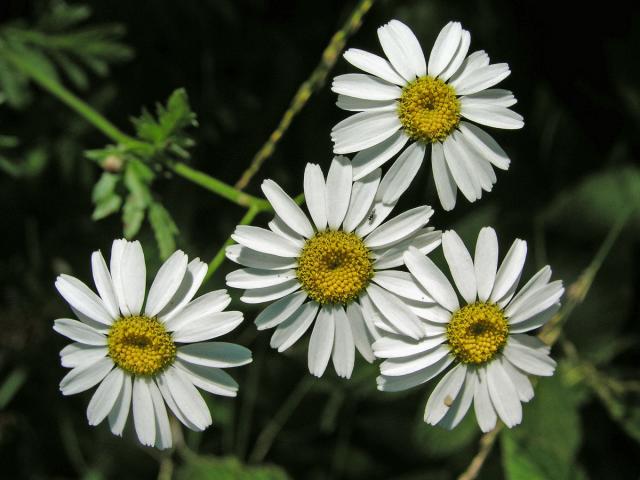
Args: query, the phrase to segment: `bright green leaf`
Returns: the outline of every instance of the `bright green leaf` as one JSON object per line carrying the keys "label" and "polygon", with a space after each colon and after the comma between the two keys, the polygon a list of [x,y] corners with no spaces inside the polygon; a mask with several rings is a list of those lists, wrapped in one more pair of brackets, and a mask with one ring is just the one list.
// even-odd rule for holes
{"label": "bright green leaf", "polygon": [[168,211],[158,202],[153,202],[149,208],[149,221],[153,229],[158,246],[161,258],[166,260],[175,250],[175,238],[179,232],[177,227]]}

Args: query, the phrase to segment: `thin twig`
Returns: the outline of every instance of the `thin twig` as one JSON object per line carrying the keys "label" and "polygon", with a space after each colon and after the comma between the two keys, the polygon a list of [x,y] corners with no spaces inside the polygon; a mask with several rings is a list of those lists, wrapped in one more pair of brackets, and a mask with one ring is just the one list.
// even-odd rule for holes
{"label": "thin twig", "polygon": [[[611,228],[592,260],[576,281],[567,288],[567,301],[559,312],[547,323],[538,336],[542,341],[551,346],[557,341],[560,336],[562,328],[567,319],[573,311],[585,298],[599,270],[634,209],[630,209],[622,214],[617,222]],[[457,480],[474,480],[479,473],[486,459],[492,450],[498,434],[501,429],[500,423],[492,431],[482,435],[479,441],[479,450],[463,474],[459,476]]]}
{"label": "thin twig", "polygon": [[271,134],[268,139],[253,157],[250,165],[234,186],[238,189],[243,190],[259,170],[266,159],[271,156],[280,140],[289,127],[293,119],[303,108],[313,93],[322,87],[328,74],[335,64],[347,41],[359,28],[363,17],[369,11],[375,0],[360,0],[340,30],[333,35],[329,44],[324,50],[320,61],[307,80],[301,84],[276,128]]}

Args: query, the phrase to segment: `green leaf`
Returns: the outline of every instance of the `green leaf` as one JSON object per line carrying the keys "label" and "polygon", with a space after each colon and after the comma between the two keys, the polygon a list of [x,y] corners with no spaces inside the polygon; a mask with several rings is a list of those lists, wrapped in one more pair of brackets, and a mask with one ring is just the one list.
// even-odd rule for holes
{"label": "green leaf", "polygon": [[107,196],[102,198],[94,203],[96,203],[95,209],[92,214],[92,220],[96,221],[104,218],[118,211],[122,203],[122,199],[118,194],[112,193]]}
{"label": "green leaf", "polygon": [[478,436],[479,430],[474,415],[469,412],[457,427],[452,430],[447,430],[437,426],[434,427],[423,422],[421,417],[414,430],[414,440],[417,446],[423,450],[429,457],[436,458],[445,457],[456,453],[468,445]]}
{"label": "green leaf", "polygon": [[502,458],[505,475],[508,480],[569,480],[573,478],[573,467],[581,438],[580,422],[577,408],[579,403],[577,392],[566,384],[558,373],[552,377],[540,379],[536,389],[536,395],[524,408],[522,424],[510,430],[505,428],[501,433],[502,449]]}
{"label": "green leaf", "polygon": [[119,180],[120,176],[108,172],[104,172],[96,183],[93,189],[92,194],[92,199],[94,203],[98,203],[102,200],[112,195]]}
{"label": "green leaf", "polygon": [[124,183],[133,198],[133,200],[139,208],[145,209],[151,202],[151,194],[149,186],[154,174],[143,164],[135,159],[127,163],[124,178]]}
{"label": "green leaf", "polygon": [[160,256],[163,260],[169,257],[175,251],[176,245],[175,238],[179,231],[168,211],[158,202],[153,202],[149,208],[149,221],[153,229],[159,250]]}
{"label": "green leaf", "polygon": [[133,238],[139,231],[143,222],[145,213],[145,205],[141,204],[137,196],[130,194],[127,198],[123,208],[123,214],[122,218],[123,222],[123,232],[125,237],[129,239]]}
{"label": "green leaf", "polygon": [[27,378],[27,373],[25,369],[21,367],[17,367],[6,377],[0,386],[0,410],[4,409],[7,404],[13,399],[25,382]]}
{"label": "green leaf", "polygon": [[188,458],[187,462],[176,471],[176,480],[288,480],[289,476],[280,468],[276,466],[260,466],[252,467],[244,465],[234,458],[230,457],[221,458],[210,456],[199,456],[193,455]]}

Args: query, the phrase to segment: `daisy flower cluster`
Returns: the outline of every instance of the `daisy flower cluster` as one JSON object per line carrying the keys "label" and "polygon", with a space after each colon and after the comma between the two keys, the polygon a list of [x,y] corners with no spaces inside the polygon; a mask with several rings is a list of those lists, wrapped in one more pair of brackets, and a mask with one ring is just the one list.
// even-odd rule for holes
{"label": "daisy flower cluster", "polygon": [[[493,88],[511,73],[506,63],[491,64],[485,51],[470,52],[470,33],[457,22],[449,22],[438,35],[427,60],[410,27],[394,19],[377,30],[385,58],[356,48],[346,51],[344,59],[364,72],[336,76],[332,86],[339,108],[355,113],[333,127],[334,157],[325,176],[319,165],[307,163],[302,184],[307,211],[270,178],[261,187],[275,214],[266,228],[239,224],[231,237],[237,243],[226,248],[226,257],[241,267],[226,275],[227,286],[242,290],[241,303],[266,305],[254,319],[258,331],[273,329],[270,346],[282,353],[308,334],[307,365],[312,376],[323,377],[331,360],[337,376],[350,379],[356,363],[356,350],[368,363],[381,359],[377,389],[390,393],[417,387],[443,374],[426,403],[424,421],[453,429],[473,406],[478,426],[485,432],[494,428],[499,418],[509,428],[522,421],[522,404],[535,396],[529,376],[552,376],[556,365],[547,346],[532,334],[557,312],[564,289],[560,280],[551,281],[551,267],[544,267],[519,288],[528,248],[524,240],[515,240],[500,263],[496,230],[487,226],[479,232],[473,256],[455,230],[439,231],[428,225],[435,210],[424,204],[391,216],[430,150],[433,176],[442,208],[454,209],[458,188],[470,203],[480,199],[496,182],[495,168],[506,170],[511,160],[498,144],[482,127],[519,129],[524,119],[509,108],[517,102],[511,91]],[[235,396],[239,385],[223,369],[251,363],[251,352],[242,346],[210,340],[234,330],[243,320],[242,312],[225,311],[231,299],[225,290],[209,292],[193,300],[205,277],[208,265],[177,250],[160,268],[146,295],[146,267],[140,242],[113,241],[109,268],[99,251],[90,257],[97,294],[78,279],[62,274],[55,283],[77,319],[56,319],[54,330],[74,341],[60,352],[62,365],[71,369],[59,385],[64,396],[79,393],[97,386],[86,411],[91,426],[108,419],[113,434],[122,435],[130,410],[140,443],[166,449],[173,443],[167,407],[179,421],[192,430],[204,430],[213,420],[199,389],[218,395]],[[449,276],[428,257],[441,246]],[[380,168],[396,156],[385,173]],[[356,153],[352,160],[342,155]]]}

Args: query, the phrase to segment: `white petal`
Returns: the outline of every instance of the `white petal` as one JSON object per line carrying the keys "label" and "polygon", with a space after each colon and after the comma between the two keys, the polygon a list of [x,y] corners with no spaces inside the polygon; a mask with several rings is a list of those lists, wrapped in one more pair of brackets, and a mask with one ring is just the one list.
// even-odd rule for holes
{"label": "white petal", "polygon": [[479,193],[483,190],[490,192],[497,179],[492,167],[490,163],[485,159],[477,155],[476,148],[467,140],[466,136],[456,130],[453,135],[459,154],[466,164],[467,170],[471,172],[476,184],[480,186]]}
{"label": "white petal", "polygon": [[365,111],[350,116],[340,122],[333,127],[331,133],[331,137],[334,144],[334,152],[338,154],[346,154],[359,151],[377,145],[390,137],[402,127],[395,111]]}
{"label": "white petal", "polygon": [[198,319],[182,325],[174,332],[172,336],[174,341],[179,343],[196,342],[207,340],[221,336],[233,330],[243,322],[243,312],[233,311],[223,312],[215,313],[209,316]]}
{"label": "white petal", "polygon": [[337,375],[342,378],[350,378],[354,367],[355,357],[355,344],[349,320],[342,306],[338,305],[333,305],[332,312],[335,323],[335,329],[334,344],[332,358],[332,362]]}
{"label": "white petal", "polygon": [[510,362],[520,369],[529,374],[540,376],[552,376],[555,370],[556,363],[549,355],[546,351],[539,349],[532,348],[529,346],[514,341],[514,337],[524,336],[520,334],[515,334],[510,336],[508,343],[504,348],[504,355]]}
{"label": "white petal", "polygon": [[380,371],[382,375],[389,376],[398,376],[407,375],[421,370],[434,364],[444,357],[448,355],[451,348],[447,345],[439,345],[431,350],[402,358],[391,358],[384,361],[380,364]]}
{"label": "white petal", "polygon": [[288,318],[278,326],[271,339],[270,346],[279,350],[279,352],[283,352],[292,345],[307,331],[314,319],[319,308],[317,303],[310,301],[301,306]]}
{"label": "white petal", "polygon": [[189,303],[200,287],[208,270],[208,265],[196,258],[187,264],[187,269],[181,283],[173,297],[167,304],[158,314],[158,318],[165,322],[167,322],[182,311],[183,307]]}
{"label": "white petal", "polygon": [[317,377],[322,376],[328,364],[333,346],[335,330],[335,321],[330,307],[322,307],[318,315],[310,338],[308,352],[308,367],[311,374]]}
{"label": "white petal", "polygon": [[305,242],[305,238],[290,227],[282,218],[276,215],[274,217],[268,224],[269,229],[273,232],[284,237],[294,244],[301,250],[304,246]]}
{"label": "white petal", "polygon": [[240,225],[236,227],[234,234],[230,237],[238,243],[244,246],[262,253],[284,257],[297,257],[299,253],[300,248],[286,238],[263,228],[246,225]]}
{"label": "white petal", "polygon": [[192,383],[197,387],[213,394],[231,397],[236,397],[239,386],[236,381],[222,369],[190,364],[179,360],[175,364],[176,368],[181,369],[187,376]]}
{"label": "white petal", "polygon": [[476,299],[476,282],[474,266],[472,258],[462,240],[455,231],[451,230],[442,233],[442,245],[445,258],[448,264],[453,278],[459,292],[468,304],[474,303]]}
{"label": "white petal", "polygon": [[226,282],[228,286],[235,288],[243,289],[262,288],[280,284],[297,277],[295,269],[275,271],[259,269],[246,268],[233,271],[226,276]]}
{"label": "white petal", "polygon": [[110,259],[110,271],[114,289],[119,306],[119,308],[123,316],[130,316],[131,314],[125,300],[124,293],[124,285],[122,281],[122,261],[128,242],[123,239],[117,239],[112,243],[112,247]]}
{"label": "white petal", "polygon": [[407,272],[391,270],[381,271],[376,273],[372,280],[383,288],[402,298],[410,299],[422,302],[433,302],[433,300],[415,281],[411,275]]}
{"label": "white petal", "polygon": [[490,227],[485,227],[480,230],[476,244],[474,262],[474,266],[478,292],[479,301],[486,302],[489,297],[494,286],[498,262],[498,242],[496,233],[494,229]]}
{"label": "white petal", "polygon": [[371,345],[373,342],[373,338],[368,329],[360,305],[356,302],[352,302],[347,306],[346,313],[350,323],[355,346],[362,356],[367,362],[372,363],[375,359]]}
{"label": "white petal", "polygon": [[478,155],[484,158],[498,168],[504,170],[509,168],[510,161],[506,153],[497,143],[492,137],[483,130],[473,124],[466,122],[460,122],[458,127],[465,139],[475,150]]}
{"label": "white petal", "polygon": [[429,76],[436,77],[450,64],[457,51],[462,39],[462,28],[460,22],[449,22],[440,32],[434,44],[429,57],[428,70]]}
{"label": "white petal", "polygon": [[373,204],[367,213],[364,219],[356,229],[354,232],[362,238],[366,237],[371,232],[377,228],[389,215],[393,210],[396,204],[397,203],[386,204],[380,199],[381,193],[379,189]]}
{"label": "white petal", "polygon": [[[226,257],[234,262],[247,267],[275,270],[283,270],[296,267],[298,262],[295,258],[272,255],[259,252],[244,246],[235,244],[226,248]],[[322,193],[324,196],[324,189]]]}
{"label": "white petal", "polygon": [[156,384],[153,381],[148,384],[153,404],[154,415],[156,436],[153,446],[161,450],[169,448],[172,446],[172,435],[168,417],[164,401],[162,396]]}
{"label": "white petal", "polygon": [[492,430],[495,426],[497,419],[497,415],[490,398],[488,387],[488,383],[486,371],[486,367],[481,367],[476,370],[477,377],[476,390],[474,396],[474,408],[477,421],[481,430],[486,433]]}
{"label": "white petal", "polygon": [[251,350],[239,345],[225,342],[202,342],[178,347],[177,352],[177,358],[192,364],[221,368],[227,368],[245,365],[252,362]]}
{"label": "white petal", "polygon": [[[163,373],[157,376],[156,379],[157,385],[164,399],[166,404],[171,410],[177,419],[188,428],[194,431],[199,431],[203,429],[187,418],[176,401],[167,381]],[[187,380],[191,379],[187,376]]]}
{"label": "white petal", "polygon": [[407,304],[417,316],[430,322],[438,324],[448,324],[452,317],[452,313],[435,303],[429,303],[419,302],[408,300]]}
{"label": "white petal", "polygon": [[530,318],[515,325],[510,325],[509,329],[510,333],[521,333],[530,331],[538,328],[545,324],[557,313],[560,308],[560,303],[556,303],[547,309],[537,314]]}
{"label": "white petal", "polygon": [[114,289],[112,279],[105,261],[100,251],[94,251],[91,258],[92,264],[92,272],[96,288],[107,310],[113,319],[119,318],[120,314],[117,298]]}
{"label": "white petal", "polygon": [[409,140],[409,137],[401,130],[396,132],[387,139],[368,148],[359,151],[354,157],[352,163],[354,180],[359,180],[361,179],[385,163],[402,149]]}
{"label": "white petal", "polygon": [[396,392],[405,390],[424,383],[428,381],[439,374],[449,366],[453,360],[453,356],[445,356],[435,363],[423,369],[407,375],[389,377],[382,375],[376,378],[378,390],[392,392]]}
{"label": "white petal", "polygon": [[489,105],[505,107],[510,107],[517,103],[517,101],[511,91],[503,89],[488,89],[469,95],[465,95],[459,99],[463,107],[474,105],[474,106],[483,105],[489,106]]}
{"label": "white petal", "polygon": [[420,323],[415,314],[397,297],[374,284],[370,284],[367,289],[366,293],[376,307],[381,313],[399,332],[409,336],[414,339],[418,339],[424,336]]}
{"label": "white petal", "polygon": [[522,406],[518,394],[513,383],[499,360],[491,361],[487,366],[487,371],[488,389],[492,403],[496,411],[506,426],[510,428],[520,423],[522,419]]}
{"label": "white petal", "polygon": [[169,331],[175,331],[182,326],[225,309],[232,300],[225,290],[216,290],[203,295],[190,303],[177,315],[164,324]]}
{"label": "white petal", "polygon": [[548,284],[552,274],[551,268],[547,265],[541,269],[533,276],[530,279],[514,296],[509,305],[510,309],[512,309],[516,306],[513,304],[518,304],[532,293]]}
{"label": "white petal", "polygon": [[427,424],[435,425],[439,423],[452,405],[463,385],[467,372],[467,368],[463,364],[459,364],[452,369],[442,378],[433,391],[430,396],[425,407],[424,420]]}
{"label": "white petal", "polygon": [[527,402],[534,397],[534,391],[531,383],[527,376],[522,371],[518,369],[505,358],[501,358],[501,363],[502,365],[515,387],[521,402]]}
{"label": "white petal", "polygon": [[521,115],[505,107],[490,105],[468,104],[462,103],[461,115],[470,120],[491,127],[505,129],[521,129],[524,125],[524,121]]}
{"label": "white petal", "polygon": [[446,163],[443,148],[441,143],[434,143],[432,146],[432,167],[435,186],[442,206],[444,210],[449,211],[455,207],[456,201],[457,188],[456,183]]}
{"label": "white petal", "polygon": [[68,275],[62,274],[56,279],[55,286],[58,291],[69,304],[73,308],[93,320],[106,325],[111,325],[113,318],[105,306],[103,301],[81,281]]}
{"label": "white petal", "polygon": [[106,356],[108,351],[107,346],[94,346],[85,344],[83,343],[75,342],[66,346],[60,351],[61,363],[62,366],[68,368],[73,368],[82,365],[86,365],[94,362]]}
{"label": "white petal", "polygon": [[381,173],[380,169],[376,169],[368,175],[353,183],[349,206],[343,222],[343,230],[347,232],[352,232],[366,216],[373,202],[380,183]]}
{"label": "white petal", "polygon": [[268,287],[245,290],[244,294],[240,298],[240,300],[246,303],[262,303],[279,299],[291,293],[300,289],[300,284],[297,278],[294,278],[283,283]]}
{"label": "white petal", "polygon": [[384,101],[395,100],[401,96],[402,91],[399,87],[380,78],[371,75],[352,73],[337,76],[333,79],[332,86],[332,91],[336,93],[356,98],[379,101]]}
{"label": "white petal", "polygon": [[404,254],[405,263],[411,273],[437,302],[448,310],[452,312],[459,308],[459,304],[457,296],[449,281],[439,268],[427,257],[420,253],[417,249],[410,247],[408,252]]}
{"label": "white petal", "polygon": [[334,230],[339,228],[346,215],[349,204],[352,186],[352,172],[351,163],[347,157],[338,156],[333,159],[327,176],[326,185],[327,220],[329,228]]}
{"label": "white petal", "polygon": [[114,365],[112,359],[104,357],[92,363],[83,365],[74,368],[60,381],[60,389],[63,395],[71,395],[79,393],[89,389],[101,381],[110,371]]}
{"label": "white petal", "polygon": [[305,202],[318,231],[322,231],[326,228],[327,222],[327,210],[325,188],[325,182],[320,165],[308,163],[305,168],[304,177],[304,188]]}
{"label": "white petal", "polygon": [[513,306],[514,301],[505,309],[505,313],[510,323],[517,324],[530,318],[546,310],[558,302],[564,291],[561,281],[555,281],[532,292],[528,295],[520,298],[518,304]]}
{"label": "white petal", "polygon": [[136,315],[141,312],[144,301],[146,285],[146,269],[144,255],[142,247],[139,241],[127,242],[122,257],[120,269],[123,296],[131,315]]}
{"label": "white petal", "polygon": [[182,414],[199,430],[203,430],[212,423],[211,415],[207,406],[202,397],[193,384],[182,370],[174,367],[170,367],[164,373],[160,375],[160,381],[165,382]]}
{"label": "white petal", "polygon": [[361,99],[339,94],[335,105],[341,109],[354,112],[367,111],[392,111],[397,109],[397,100],[387,100],[385,101]]}
{"label": "white petal", "polygon": [[307,297],[307,295],[303,290],[289,295],[271,304],[259,313],[255,320],[255,324],[258,330],[262,330],[275,327],[277,326],[288,318],[300,307]]}
{"label": "white petal", "polygon": [[390,246],[410,236],[425,225],[426,225],[433,214],[433,209],[428,206],[421,206],[406,211],[381,225],[366,237],[365,242],[368,248],[377,249]]}
{"label": "white petal", "polygon": [[448,429],[453,429],[461,422],[469,409],[473,400],[476,387],[477,376],[475,372],[467,368],[466,376],[461,390],[446,413],[444,417],[440,420],[439,425]]}
{"label": "white petal", "polygon": [[131,405],[132,391],[132,380],[130,375],[125,373],[121,389],[113,407],[108,417],[111,432],[115,435],[121,436],[127,420]]}
{"label": "white petal", "polygon": [[465,58],[458,69],[450,78],[448,83],[451,84],[455,82],[462,82],[473,73],[480,68],[487,66],[490,62],[489,56],[482,50],[471,53],[467,58]]}
{"label": "white petal", "polygon": [[441,241],[441,231],[434,231],[432,227],[428,227],[418,232],[413,236],[385,250],[374,252],[375,261],[374,266],[376,270],[380,270],[390,268],[394,268],[404,264],[403,254],[410,246],[414,247],[423,254],[428,254],[440,245]]}
{"label": "white petal", "polygon": [[396,202],[407,189],[415,177],[424,159],[426,146],[420,142],[415,142],[402,153],[389,169],[385,175],[380,185],[380,190],[383,192],[382,199],[385,203],[391,203]]}
{"label": "white petal", "polygon": [[390,62],[398,73],[409,82],[415,78],[426,75],[426,64],[423,52],[417,39],[411,30],[405,25],[397,20],[392,20],[388,24],[381,26],[378,30],[378,34],[379,40],[384,51]]}
{"label": "white petal", "polygon": [[156,316],[169,302],[178,290],[184,278],[187,269],[188,257],[182,251],[178,250],[171,255],[164,263],[159,270],[150,289],[145,308],[145,314],[150,317]]}
{"label": "white petal", "polygon": [[125,373],[120,369],[115,368],[107,375],[97,388],[92,397],[87,409],[87,416],[89,425],[95,426],[102,422],[112,409],[122,391]]}
{"label": "white petal", "polygon": [[446,81],[456,73],[461,66],[469,49],[471,37],[469,32],[463,29],[461,33],[460,41],[454,54],[451,60],[447,66],[438,76],[441,80]]}
{"label": "white petal", "polygon": [[102,346],[107,344],[107,340],[106,337],[91,327],[79,321],[71,319],[55,319],[53,330],[73,340],[87,345]]}
{"label": "white petal", "polygon": [[458,148],[452,137],[448,137],[443,144],[443,150],[446,163],[451,174],[460,190],[469,202],[473,202],[479,198],[479,189],[476,184],[474,177],[467,167],[467,164],[464,158],[462,158]]}
{"label": "white petal", "polygon": [[154,407],[149,385],[153,382],[152,378],[136,376],[133,382],[133,412],[135,429],[140,443],[147,446],[153,446],[155,442],[155,420]]}
{"label": "white petal", "polygon": [[525,241],[516,238],[510,249],[506,255],[496,275],[495,283],[489,300],[494,303],[498,303],[509,300],[513,294],[520,278],[526,257],[527,251],[527,245]]}
{"label": "white petal", "polygon": [[446,341],[446,336],[440,335],[416,341],[402,336],[385,336],[375,341],[373,345],[373,349],[376,357],[381,358],[398,358],[411,356],[431,350],[438,346]]}
{"label": "white petal", "polygon": [[460,79],[456,79],[450,82],[459,96],[472,94],[491,87],[495,85],[510,75],[509,65],[505,63],[498,63],[481,67],[477,69]]}
{"label": "white petal", "polygon": [[282,188],[272,180],[264,180],[261,187],[267,199],[271,204],[277,215],[287,223],[287,225],[300,235],[308,238],[312,236],[314,232],[313,228],[307,217],[302,210],[288,194],[286,194]]}
{"label": "white petal", "polygon": [[342,55],[347,61],[357,68],[375,76],[379,77],[388,82],[402,86],[407,82],[394,69],[388,61],[374,54],[358,49],[351,48]]}

